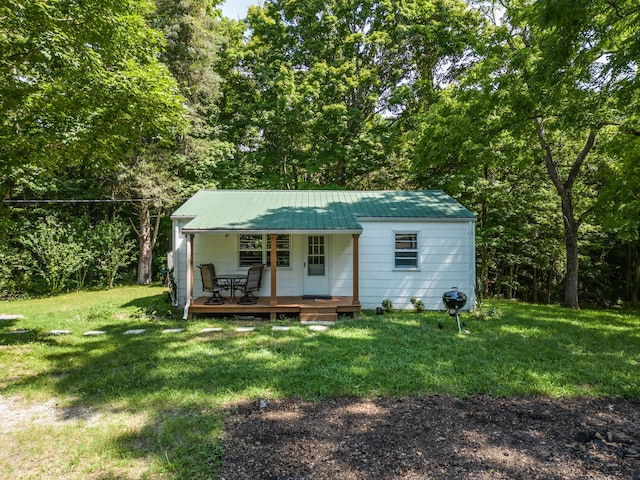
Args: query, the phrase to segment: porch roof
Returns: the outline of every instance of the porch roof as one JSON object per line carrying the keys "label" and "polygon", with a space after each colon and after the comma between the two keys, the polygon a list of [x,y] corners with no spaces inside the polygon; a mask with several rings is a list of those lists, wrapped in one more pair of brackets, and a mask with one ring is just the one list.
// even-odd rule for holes
{"label": "porch roof", "polygon": [[172,214],[172,218],[187,218],[191,220],[182,228],[184,233],[208,232],[263,232],[296,231],[300,232],[331,231],[346,233],[357,233],[363,231],[359,219],[460,220],[475,221],[475,216],[451,197],[442,191],[349,191],[327,190],[321,191],[201,190],[188,200]]}

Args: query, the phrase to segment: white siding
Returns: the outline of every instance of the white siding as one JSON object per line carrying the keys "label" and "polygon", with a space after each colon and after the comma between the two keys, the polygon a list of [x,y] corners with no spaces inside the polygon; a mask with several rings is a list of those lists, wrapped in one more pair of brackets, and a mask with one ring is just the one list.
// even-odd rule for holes
{"label": "white siding", "polygon": [[[474,249],[474,224],[470,222],[399,222],[365,221],[361,219],[363,230],[360,241],[360,299],[364,309],[372,309],[380,305],[383,299],[390,299],[396,309],[413,309],[409,299],[413,297],[423,301],[426,309],[435,310],[443,309],[442,294],[454,287],[467,294],[469,298],[467,307],[474,305],[475,262]],[[394,250],[395,232],[414,232],[418,234],[418,270],[394,269]]]}
{"label": "white siding", "polygon": [[187,295],[186,286],[187,271],[186,248],[186,237],[182,234],[181,229],[189,221],[187,220],[173,219],[172,224],[173,247],[174,275],[175,281],[177,285],[177,300],[179,305],[185,305]]}
{"label": "white siding", "polygon": [[[194,286],[194,298],[204,295],[198,264],[213,263],[218,273],[246,273],[247,267],[238,267],[238,235],[208,234],[196,234],[193,242]],[[327,235],[329,255],[329,294],[337,296],[351,296],[353,288],[352,263],[352,235]],[[278,267],[277,284],[277,292],[279,296],[301,296],[303,292],[307,235],[292,235],[291,248],[291,267]],[[186,288],[187,278],[186,237],[179,231],[187,221],[174,220],[174,274],[178,287],[178,300],[180,305],[184,305],[188,294]],[[266,264],[259,296],[271,296],[270,276],[270,270]]]}
{"label": "white siding", "polygon": [[331,266],[330,275],[330,294],[334,296],[352,296],[353,292],[353,260],[352,251],[353,241],[351,235],[334,235],[329,237],[331,242],[330,251],[330,262]]}
{"label": "white siding", "polygon": [[[373,309],[381,304],[383,299],[390,299],[396,309],[412,309],[410,298],[415,297],[423,301],[425,308],[433,310],[443,309],[442,294],[455,286],[470,297],[466,308],[475,305],[475,224],[470,221],[450,222],[400,222],[366,221],[361,219],[363,230],[359,240],[360,252],[359,292],[363,309]],[[238,236],[234,234],[196,234],[194,240],[194,298],[203,295],[201,278],[197,264],[214,263],[218,273],[245,273],[247,268],[238,266]],[[351,296],[353,292],[352,250],[353,244],[352,235],[327,235],[329,247],[329,293],[334,296]],[[277,288],[279,296],[301,296],[303,292],[307,235],[292,235],[291,250],[291,267],[278,269]],[[394,268],[394,232],[418,232],[419,268],[413,272]],[[175,276],[178,286],[178,300],[181,305],[185,303],[187,295],[186,286],[187,265],[186,252],[186,239],[180,230],[189,220],[173,220]],[[260,296],[270,296],[270,269],[265,267]]]}

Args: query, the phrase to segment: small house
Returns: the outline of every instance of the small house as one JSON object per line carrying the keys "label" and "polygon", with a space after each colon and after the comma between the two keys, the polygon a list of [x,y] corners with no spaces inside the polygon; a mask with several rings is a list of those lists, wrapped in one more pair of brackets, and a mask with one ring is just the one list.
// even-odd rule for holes
{"label": "small house", "polygon": [[362,309],[376,309],[386,298],[398,309],[412,309],[411,298],[421,299],[426,309],[443,310],[442,294],[454,286],[468,295],[467,309],[474,304],[475,270],[475,216],[444,191],[292,191],[202,190],[189,199],[172,214],[174,276],[176,280],[178,304],[185,307],[185,315],[201,312],[224,313],[240,313],[244,311],[235,303],[207,306],[200,300],[209,294],[203,290],[198,265],[214,263],[216,272],[223,274],[241,274],[254,264],[264,265],[263,277],[253,313],[270,313],[272,318],[280,314],[294,313],[311,320],[323,317],[322,305],[331,320],[341,313],[356,313]]}

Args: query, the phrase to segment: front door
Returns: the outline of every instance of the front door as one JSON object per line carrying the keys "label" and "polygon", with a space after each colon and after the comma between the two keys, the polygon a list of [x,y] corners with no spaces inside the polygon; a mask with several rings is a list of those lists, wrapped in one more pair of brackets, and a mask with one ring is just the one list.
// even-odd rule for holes
{"label": "front door", "polygon": [[328,247],[327,238],[323,235],[309,235],[307,238],[307,254],[305,263],[304,288],[304,295],[319,296],[327,296],[329,293],[329,274]]}

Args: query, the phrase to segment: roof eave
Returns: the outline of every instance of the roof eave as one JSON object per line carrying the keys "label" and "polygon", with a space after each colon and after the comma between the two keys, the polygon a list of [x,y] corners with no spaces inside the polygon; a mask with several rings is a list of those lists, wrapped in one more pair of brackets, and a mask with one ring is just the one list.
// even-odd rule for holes
{"label": "roof eave", "polygon": [[310,235],[323,233],[344,234],[361,234],[363,229],[198,229],[182,228],[182,234],[241,234],[285,234],[310,234]]}
{"label": "roof eave", "polygon": [[477,222],[477,217],[473,216],[467,216],[463,217],[358,217],[358,221],[371,222],[470,222]]}

